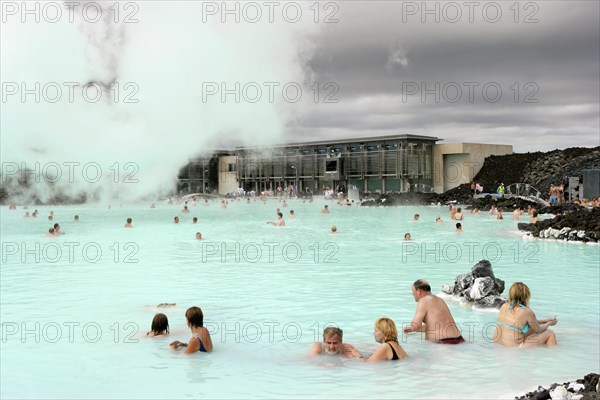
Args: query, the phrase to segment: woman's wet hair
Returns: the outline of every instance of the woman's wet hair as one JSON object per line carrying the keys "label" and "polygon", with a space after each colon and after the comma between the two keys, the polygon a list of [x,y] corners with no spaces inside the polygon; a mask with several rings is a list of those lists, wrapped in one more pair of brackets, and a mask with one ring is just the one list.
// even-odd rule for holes
{"label": "woman's wet hair", "polygon": [[185,316],[189,323],[191,327],[203,327],[203,315],[202,311],[199,307],[193,306],[195,307],[191,307],[186,311]]}
{"label": "woman's wet hair", "polygon": [[419,279],[413,283],[414,288],[417,290],[422,290],[426,292],[431,292],[431,287],[428,282],[423,279]]}
{"label": "woman's wet hair", "polygon": [[169,326],[168,319],[166,315],[161,313],[157,313],[154,317],[152,321],[151,329],[152,331],[155,335],[168,334],[169,332]]}
{"label": "woman's wet hair", "polygon": [[530,290],[527,285],[521,282],[516,282],[509,288],[509,293],[508,302],[513,305],[521,304],[527,307],[529,305],[529,301],[531,296]]}
{"label": "woman's wet hair", "polygon": [[382,317],[375,321],[375,328],[382,333],[384,342],[393,341],[397,341],[398,336],[398,332],[395,323],[390,318]]}

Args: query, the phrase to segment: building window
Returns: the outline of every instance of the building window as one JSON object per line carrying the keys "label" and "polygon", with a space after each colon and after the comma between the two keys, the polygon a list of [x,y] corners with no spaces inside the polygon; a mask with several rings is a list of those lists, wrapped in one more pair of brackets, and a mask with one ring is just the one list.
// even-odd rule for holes
{"label": "building window", "polygon": [[228,163],[228,172],[235,172],[236,170],[236,164],[234,163]]}

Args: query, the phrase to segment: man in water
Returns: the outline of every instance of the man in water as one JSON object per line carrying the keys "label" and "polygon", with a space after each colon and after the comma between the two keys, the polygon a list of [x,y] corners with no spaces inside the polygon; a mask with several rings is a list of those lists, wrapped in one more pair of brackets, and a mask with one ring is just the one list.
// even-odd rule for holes
{"label": "man in water", "polygon": [[332,225],[331,230],[332,234],[337,234],[337,227],[336,225]]}
{"label": "man in water", "polygon": [[283,219],[283,214],[280,212],[278,212],[277,215],[278,216],[278,220],[276,221],[267,221],[267,225],[268,224],[276,226],[285,226],[285,222]]}
{"label": "man in water", "polygon": [[456,232],[463,232],[462,228],[462,224],[460,223],[456,223]]}
{"label": "man in water", "polygon": [[321,212],[323,214],[329,214],[330,210],[329,212],[328,204],[327,206],[326,204]]}
{"label": "man in water", "polygon": [[340,355],[348,357],[352,356],[352,351],[354,348],[352,345],[343,343],[343,333],[342,329],[335,327],[326,327],[323,332],[323,341],[318,343],[314,343],[309,352],[310,356],[319,354],[324,355]]}
{"label": "man in water", "polygon": [[195,237],[196,240],[203,240],[202,234],[200,232],[196,232]]}
{"label": "man in water", "polygon": [[198,219],[197,217],[193,217],[192,222],[193,224],[197,224],[198,220]]}
{"label": "man in water", "polygon": [[124,228],[131,228],[133,227],[132,222],[132,218],[128,217],[130,218],[127,218],[126,223],[124,226]]}
{"label": "man in water", "polygon": [[412,287],[412,293],[414,298],[417,303],[417,309],[409,327],[403,329],[403,333],[416,332],[426,332],[426,340],[444,344],[456,344],[465,342],[454,320],[446,303],[440,298],[432,294],[430,285],[423,279],[416,280]]}
{"label": "man in water", "polygon": [[180,217],[176,216],[175,215],[173,223],[176,224],[180,223],[179,222],[179,218]]}
{"label": "man in water", "polygon": [[404,240],[409,241],[411,240],[411,235],[410,233],[406,233],[404,236]]}

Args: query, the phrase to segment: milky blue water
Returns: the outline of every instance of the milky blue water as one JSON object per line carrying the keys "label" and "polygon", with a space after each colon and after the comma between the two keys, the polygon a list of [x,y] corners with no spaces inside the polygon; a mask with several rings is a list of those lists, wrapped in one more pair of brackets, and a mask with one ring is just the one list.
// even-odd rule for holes
{"label": "milky blue water", "polygon": [[[600,369],[600,307],[599,246],[523,239],[509,213],[502,222],[487,214],[465,216],[463,233],[456,233],[444,207],[363,208],[330,206],[331,214],[321,215],[322,200],[312,204],[290,201],[290,208],[283,208],[287,227],[268,226],[280,204],[272,200],[267,203],[232,203],[227,209],[190,205],[191,214],[181,214],[182,205],[157,204],[156,210],[147,205],[38,207],[40,218],[23,218],[24,210],[1,210],[2,264],[0,271],[2,336],[0,358],[2,398],[323,398],[510,398],[537,385],[574,378]],[[425,343],[417,333],[402,337],[401,344],[409,356],[408,360],[374,365],[332,357],[306,358],[307,351],[328,323],[344,329],[344,339],[366,354],[377,348],[372,336],[374,320],[383,315],[394,319],[399,328],[411,320],[416,306],[409,287],[418,277],[428,279],[435,292],[483,258],[491,260],[496,276],[506,281],[507,288],[515,281],[524,281],[532,290],[531,306],[540,319],[556,315],[559,322],[554,328],[559,344],[556,348],[508,349],[490,344],[496,313],[479,311],[449,300],[449,306],[468,343],[456,347]],[[214,353],[188,356],[167,346],[173,340],[189,341],[184,315],[189,306],[201,306],[214,344]],[[154,313],[163,311],[170,320],[171,334],[168,338],[146,338]],[[58,238],[43,237],[52,223],[46,218],[51,208],[66,234]],[[134,229],[123,229],[126,217],[133,217]],[[176,303],[175,307],[158,310],[158,303]],[[293,207],[298,217],[291,221],[287,213]],[[405,232],[411,232],[413,242],[403,242]],[[337,224],[339,235],[330,234],[331,224]],[[435,215],[441,215],[445,222],[434,224]],[[420,222],[411,221],[414,213],[421,214]],[[193,239],[198,230],[207,240]],[[175,214],[182,218],[179,224],[171,223]],[[190,223],[193,216],[200,218],[197,226]],[[77,213],[81,222],[72,221]]]}

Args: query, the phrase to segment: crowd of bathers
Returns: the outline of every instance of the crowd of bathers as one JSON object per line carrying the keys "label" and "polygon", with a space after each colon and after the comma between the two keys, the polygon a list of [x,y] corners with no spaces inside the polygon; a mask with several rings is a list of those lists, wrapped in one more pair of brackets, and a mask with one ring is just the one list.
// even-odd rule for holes
{"label": "crowd of bathers", "polygon": [[[551,346],[557,344],[556,335],[549,327],[557,324],[556,317],[539,320],[529,306],[531,294],[529,288],[523,282],[516,282],[510,287],[508,300],[500,309],[492,339],[494,343],[508,347],[527,347],[544,345]],[[379,345],[370,355],[360,351],[354,346],[343,342],[343,330],[335,326],[324,327],[323,340],[312,345],[308,354],[312,356],[321,355],[351,357],[364,362],[376,362],[390,360],[400,360],[410,356],[399,343],[399,333],[394,320],[383,316],[374,322],[373,338]],[[447,305],[443,299],[431,293],[431,288],[428,282],[420,278],[412,284],[412,294],[417,304],[413,319],[403,330],[403,334],[418,332],[425,334],[425,339],[434,343],[449,345],[459,345],[465,341]],[[185,354],[202,352],[209,353],[214,350],[209,330],[204,325],[204,315],[199,307],[194,306],[186,310],[185,316],[186,324],[192,335],[186,343],[176,340],[169,344],[172,349],[185,348]],[[165,314],[159,313],[154,316],[148,336],[153,337],[163,337],[170,334],[168,319]]]}

